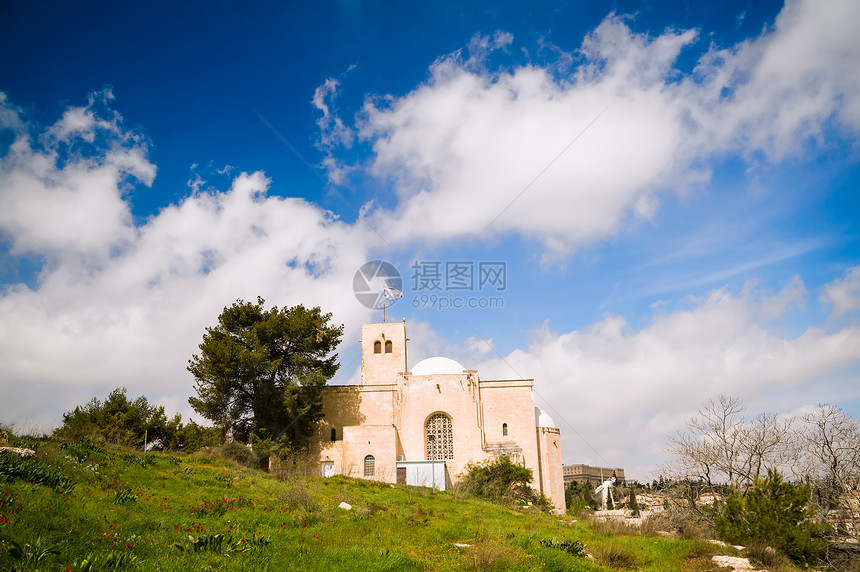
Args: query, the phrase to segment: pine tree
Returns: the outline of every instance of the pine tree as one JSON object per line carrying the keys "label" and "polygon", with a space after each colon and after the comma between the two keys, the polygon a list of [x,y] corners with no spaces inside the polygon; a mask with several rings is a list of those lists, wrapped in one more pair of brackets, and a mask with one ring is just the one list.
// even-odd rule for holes
{"label": "pine tree", "polygon": [[734,489],[727,499],[725,507],[715,523],[715,529],[720,539],[733,544],[748,544],[761,543],[776,549],[797,562],[808,563],[814,562],[826,546],[825,534],[829,531],[829,526],[816,524],[809,520],[813,513],[809,505],[811,490],[808,485],[797,486],[784,482],[780,474],[774,469],[769,469],[766,479],[756,479],[744,498]]}

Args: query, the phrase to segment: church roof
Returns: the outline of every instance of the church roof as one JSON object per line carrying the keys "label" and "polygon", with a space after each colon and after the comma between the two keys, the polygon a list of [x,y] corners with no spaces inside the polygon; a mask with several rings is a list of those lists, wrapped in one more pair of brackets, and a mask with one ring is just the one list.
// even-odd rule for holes
{"label": "church roof", "polygon": [[558,428],[554,421],[550,415],[541,409],[537,407],[534,408],[535,413],[535,417],[536,427]]}
{"label": "church roof", "polygon": [[410,372],[414,375],[458,374],[462,374],[466,368],[455,360],[445,357],[437,356],[425,359],[414,366]]}

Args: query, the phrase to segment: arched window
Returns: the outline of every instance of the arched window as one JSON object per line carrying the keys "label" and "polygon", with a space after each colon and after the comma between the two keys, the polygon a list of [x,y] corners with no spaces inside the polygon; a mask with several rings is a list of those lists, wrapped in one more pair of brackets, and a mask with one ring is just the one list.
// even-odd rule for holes
{"label": "arched window", "polygon": [[387,340],[385,343],[385,353],[392,353],[393,349],[393,345],[391,340]]}
{"label": "arched window", "polygon": [[382,353],[382,346],[381,342],[378,340],[374,342],[374,354],[378,354]]}
{"label": "arched window", "polygon": [[336,441],[337,439],[337,433],[336,428],[332,428],[331,431],[331,441]]}
{"label": "arched window", "polygon": [[507,423],[503,423],[502,426],[502,434],[503,436],[507,436],[508,434],[508,427]]}
{"label": "arched window", "polygon": [[426,449],[426,460],[449,460],[454,458],[453,453],[453,444],[452,423],[451,419],[447,415],[440,413],[435,413],[427,421],[425,427]]}
{"label": "arched window", "polygon": [[364,477],[373,477],[375,473],[375,458],[371,455],[367,455],[364,459]]}

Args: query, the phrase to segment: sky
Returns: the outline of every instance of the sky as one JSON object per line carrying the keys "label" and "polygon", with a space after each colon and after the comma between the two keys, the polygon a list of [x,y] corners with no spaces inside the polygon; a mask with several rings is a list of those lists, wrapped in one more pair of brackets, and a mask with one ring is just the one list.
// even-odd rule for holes
{"label": "sky", "polygon": [[186,368],[205,330],[232,301],[264,298],[267,306],[318,305],[345,327],[335,384],[358,383],[360,325],[383,320],[370,293],[398,280],[404,295],[384,311],[386,320],[407,320],[410,368],[426,356],[448,355],[486,379],[534,379],[535,400],[560,426],[564,462],[625,467],[627,477],[648,481],[662,472],[669,438],[708,400],[724,394],[742,399],[750,413],[795,414],[819,403],[833,404],[860,419],[860,33],[860,4],[852,0],[535,2],[396,2],[345,0],[307,3],[149,2],[131,6],[56,2],[0,4],[0,413],[0,422],[24,431],[47,432],[61,423],[62,414],[120,386],[190,420],[194,379]]}

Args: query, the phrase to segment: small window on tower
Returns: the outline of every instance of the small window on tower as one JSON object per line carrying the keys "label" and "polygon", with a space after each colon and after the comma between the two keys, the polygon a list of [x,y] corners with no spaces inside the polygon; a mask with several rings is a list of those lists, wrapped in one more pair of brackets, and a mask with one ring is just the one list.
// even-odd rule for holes
{"label": "small window on tower", "polygon": [[393,349],[393,345],[391,340],[387,340],[385,343],[385,353],[392,353]]}
{"label": "small window on tower", "polygon": [[377,340],[377,341],[374,342],[374,354],[380,354],[382,351],[382,346],[381,342]]}
{"label": "small window on tower", "polygon": [[508,427],[507,423],[503,423],[502,426],[502,432],[503,436],[508,436]]}
{"label": "small window on tower", "polygon": [[331,431],[331,441],[336,441],[337,439],[337,433],[336,428],[332,428]]}
{"label": "small window on tower", "polygon": [[364,477],[373,477],[375,474],[375,458],[371,455],[367,455],[364,459]]}

